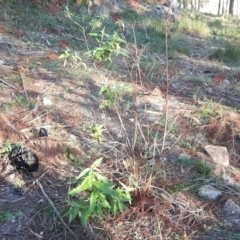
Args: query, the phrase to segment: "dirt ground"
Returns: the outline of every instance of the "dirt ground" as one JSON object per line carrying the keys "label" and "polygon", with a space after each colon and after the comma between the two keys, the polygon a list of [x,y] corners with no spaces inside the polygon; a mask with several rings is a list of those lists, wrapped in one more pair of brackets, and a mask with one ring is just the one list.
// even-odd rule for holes
{"label": "dirt ground", "polygon": [[[182,164],[176,160],[181,153],[189,154],[193,159],[200,159],[201,147],[207,144],[226,146],[230,156],[230,164],[235,170],[226,170],[230,177],[239,185],[240,151],[240,120],[239,107],[240,71],[237,67],[221,66],[216,62],[205,57],[208,53],[204,47],[206,42],[197,37],[188,36],[192,44],[191,51],[194,56],[179,56],[169,62],[169,90],[167,98],[168,120],[170,128],[163,147],[164,118],[166,111],[166,74],[163,55],[153,59],[157,65],[150,78],[136,68],[132,68],[132,59],[122,58],[113,59],[113,63],[118,67],[118,71],[107,70],[102,63],[96,63],[97,70],[88,62],[88,70],[64,68],[62,60],[58,59],[59,54],[55,47],[45,47],[41,50],[35,46],[31,48],[23,40],[25,30],[7,29],[7,23],[1,22],[0,27],[0,149],[4,148],[8,141],[26,146],[36,153],[39,159],[39,170],[31,173],[16,170],[15,166],[11,165],[7,154],[2,152],[0,156],[0,238],[4,240],[39,239],[110,239],[114,240],[169,239],[237,239],[230,236],[238,236],[239,230],[234,226],[225,226],[221,210],[225,200],[231,197],[236,203],[240,204],[238,188],[224,185],[223,198],[213,201],[199,198],[188,189],[190,182],[191,190],[213,179],[209,177],[198,175],[194,166]],[[120,179],[126,183],[131,179],[138,182],[138,190],[133,195],[133,203],[122,215],[112,216],[108,214],[102,219],[93,219],[87,224],[83,226],[76,220],[70,223],[67,218],[60,219],[58,214],[63,215],[67,206],[68,192],[72,187],[69,183],[69,179],[77,175],[99,157],[103,157],[102,171],[113,181]],[[132,86],[133,92],[126,94],[121,104],[115,109],[100,108],[103,98],[99,93],[102,84],[117,85],[120,81]],[[89,127],[97,124],[104,126],[100,147],[93,138]],[[204,115],[204,109],[214,107],[214,115],[204,124],[200,122],[200,114]],[[135,133],[142,142],[133,148],[128,140],[133,138]],[[48,136],[40,137],[36,135],[40,128],[47,128]],[[56,47],[62,48],[61,36],[57,35],[61,44]],[[129,160],[128,168],[122,163]],[[137,165],[130,162],[133,156]],[[143,156],[146,147],[148,156]],[[171,196],[168,189],[175,191]],[[224,84],[223,80],[228,80],[228,85]],[[149,169],[153,172],[149,178]],[[186,146],[187,141],[192,147]]]}

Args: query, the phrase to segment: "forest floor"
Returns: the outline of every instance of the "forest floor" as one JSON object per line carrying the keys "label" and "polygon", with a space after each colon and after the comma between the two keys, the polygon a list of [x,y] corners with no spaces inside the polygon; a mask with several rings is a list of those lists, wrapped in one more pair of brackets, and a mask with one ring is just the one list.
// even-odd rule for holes
{"label": "forest floor", "polygon": [[[37,172],[29,173],[18,171],[9,162],[8,156],[2,151],[0,165],[0,238],[5,240],[36,239],[110,239],[114,240],[167,239],[220,239],[240,239],[240,232],[237,224],[227,224],[221,211],[226,200],[231,198],[236,204],[240,204],[240,107],[240,61],[219,61],[211,56],[213,51],[230,42],[240,46],[240,39],[228,39],[223,36],[208,35],[207,37],[189,33],[178,32],[174,24],[169,27],[169,59],[167,68],[165,51],[158,51],[158,47],[165,47],[166,39],[156,29],[148,28],[139,20],[133,24],[126,22],[122,34],[126,34],[126,43],[123,48],[124,55],[112,56],[111,62],[93,61],[84,54],[87,48],[83,33],[84,22],[79,26],[72,27],[73,22],[65,20],[62,8],[57,8],[57,14],[28,3],[27,7],[8,6],[0,10],[0,137],[0,149],[5,150],[10,144],[17,143],[32,149],[39,158],[39,168]],[[124,213],[113,216],[107,211],[103,218],[90,218],[88,224],[80,225],[78,218],[70,223],[67,217],[63,218],[65,226],[61,221],[57,214],[63,216],[67,208],[68,193],[72,186],[68,183],[72,177],[76,176],[100,157],[104,157],[100,167],[102,174],[115,183],[121,182],[136,189],[132,195],[132,202]],[[208,157],[203,147],[210,144],[223,146],[227,148],[230,158],[230,166],[223,171],[236,184],[230,185],[223,181],[222,175],[215,175],[209,171],[204,162]],[[216,188],[222,190],[222,196],[216,200],[203,199],[197,195],[199,188],[211,182]],[[64,67],[64,60],[58,58],[67,48],[79,53],[86,68],[81,63],[77,68],[74,58]],[[139,3],[133,1],[128,3],[131,8],[129,14],[138,14]],[[108,29],[116,29],[116,19],[102,21]],[[45,128],[49,136],[39,138],[36,133],[41,128]],[[130,16],[127,14],[117,17],[118,24]],[[101,128],[99,138],[94,137],[96,127]],[[237,24],[233,18],[226,22],[232,26]],[[215,16],[205,16],[210,21],[215,22]],[[150,38],[150,42],[145,42],[146,33]],[[95,42],[88,40],[91,48]],[[73,11],[80,11],[78,6]]]}

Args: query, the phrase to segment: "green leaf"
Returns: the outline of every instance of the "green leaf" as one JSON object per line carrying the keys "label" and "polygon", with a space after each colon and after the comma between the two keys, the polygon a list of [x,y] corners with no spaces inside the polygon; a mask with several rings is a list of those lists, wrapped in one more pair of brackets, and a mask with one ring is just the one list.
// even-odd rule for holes
{"label": "green leaf", "polygon": [[88,35],[93,37],[97,37],[101,35],[98,33],[89,33]]}
{"label": "green leaf", "polygon": [[101,163],[103,159],[104,158],[100,158],[96,160],[95,160],[93,164],[90,166],[93,168],[97,168]]}
{"label": "green leaf", "polygon": [[92,178],[91,171],[88,176],[86,176],[82,182],[80,183],[82,184],[80,184],[69,192],[70,195],[74,195],[73,196],[78,194],[79,193],[88,189],[91,189],[92,188],[92,184],[93,180]]}
{"label": "green leaf", "polygon": [[83,201],[76,201],[72,200],[71,202],[71,200],[67,200],[67,203],[72,206],[75,207],[77,207],[81,209],[84,209],[89,205]]}
{"label": "green leaf", "polygon": [[89,172],[92,170],[89,168],[87,168],[83,170],[76,179],[78,180],[80,178],[84,176]]}
{"label": "green leaf", "polygon": [[105,195],[108,195],[112,197],[115,195],[117,195],[117,192],[114,190],[110,188],[114,187],[114,184],[109,182],[102,182],[96,181],[94,184],[95,187]]}
{"label": "green leaf", "polygon": [[70,221],[74,220],[77,216],[79,213],[79,208],[73,208],[73,209]]}
{"label": "green leaf", "polygon": [[108,209],[111,209],[111,207],[109,203],[108,202],[105,197],[101,196],[102,197],[99,196],[100,201],[99,204],[100,206]]}
{"label": "green leaf", "polygon": [[81,221],[83,225],[88,219],[91,215],[92,212],[88,209],[86,209],[86,210],[81,212]]}
{"label": "green leaf", "polygon": [[102,207],[99,205],[97,205],[97,215],[99,216],[103,216],[103,214]]}
{"label": "green leaf", "polygon": [[121,213],[123,214],[123,213],[126,208],[125,204],[121,202],[117,202],[119,208]]}
{"label": "green leaf", "polygon": [[90,196],[90,209],[93,211],[96,205],[96,201],[98,196],[98,193],[93,191]]}
{"label": "green leaf", "polygon": [[113,215],[115,216],[117,212],[118,208],[117,207],[117,202],[113,201],[111,205],[111,210]]}
{"label": "green leaf", "polygon": [[101,174],[100,174],[96,172],[94,172],[96,178],[100,181],[106,182],[107,180],[107,178]]}

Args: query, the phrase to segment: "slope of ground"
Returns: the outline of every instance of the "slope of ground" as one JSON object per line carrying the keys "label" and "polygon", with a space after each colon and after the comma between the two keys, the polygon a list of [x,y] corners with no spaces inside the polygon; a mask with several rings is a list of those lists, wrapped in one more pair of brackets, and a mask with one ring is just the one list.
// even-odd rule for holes
{"label": "slope of ground", "polygon": [[[84,9],[75,6],[71,11],[83,14],[74,18],[78,25],[65,16],[62,8],[48,5],[48,14],[45,7],[28,4],[23,6],[8,5],[0,10],[0,110],[0,148],[2,149],[0,167],[0,239],[110,239],[114,240],[151,239],[236,239],[240,236],[238,224],[228,224],[221,211],[226,200],[230,198],[240,205],[239,188],[240,125],[239,102],[240,77],[239,60],[223,59],[220,51],[229,42],[226,36],[200,36],[191,32],[182,32],[179,25],[145,17],[145,13],[135,11],[134,7],[139,7],[139,3],[130,2],[131,7],[116,19],[108,20],[88,15]],[[121,182],[135,189],[132,195],[132,203],[124,213],[113,216],[107,212],[102,219],[90,218],[89,223],[81,226],[78,219],[71,222],[67,217],[61,218],[68,209],[66,200],[70,199],[68,192],[72,187],[68,181],[90,165],[99,157],[103,157],[101,168],[102,173],[115,183]],[[111,61],[93,61],[86,53],[97,47],[97,41],[87,34],[97,33],[103,29],[110,33],[117,32],[125,42],[122,46],[122,55],[111,55]],[[209,144],[225,146],[230,154],[230,166],[225,172],[236,184],[230,185],[224,182],[221,177],[210,174],[202,159],[208,159],[203,147]],[[16,143],[28,147],[38,155],[40,165],[37,172],[29,173],[18,171],[10,163],[7,152],[10,143]],[[200,187],[209,183],[223,191],[222,197],[216,200],[201,199],[197,193]],[[164,48],[166,43],[164,29],[170,30],[168,37],[169,50],[168,67]],[[208,16],[203,20],[213,24],[216,32],[215,17]],[[38,137],[39,128],[46,128],[48,136]],[[103,130],[97,139],[94,131],[97,127]],[[230,43],[239,44],[239,39],[233,38]],[[185,153],[186,159],[178,158]],[[66,58],[58,58],[64,53]]]}

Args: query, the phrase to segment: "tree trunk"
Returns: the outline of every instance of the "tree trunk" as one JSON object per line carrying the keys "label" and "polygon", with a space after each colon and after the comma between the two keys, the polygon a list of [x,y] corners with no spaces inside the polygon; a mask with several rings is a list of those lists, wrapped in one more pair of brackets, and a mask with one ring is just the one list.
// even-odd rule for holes
{"label": "tree trunk", "polygon": [[218,15],[222,15],[222,12],[223,0],[219,0],[218,11]]}
{"label": "tree trunk", "polygon": [[234,11],[233,13],[234,9],[233,11],[234,7],[234,0],[230,0],[229,7],[229,14],[233,15]]}

